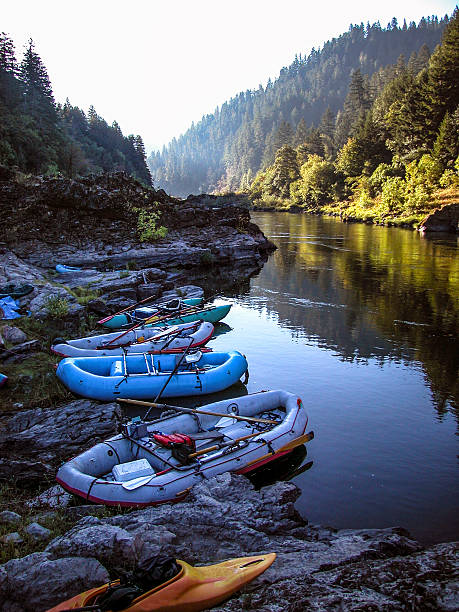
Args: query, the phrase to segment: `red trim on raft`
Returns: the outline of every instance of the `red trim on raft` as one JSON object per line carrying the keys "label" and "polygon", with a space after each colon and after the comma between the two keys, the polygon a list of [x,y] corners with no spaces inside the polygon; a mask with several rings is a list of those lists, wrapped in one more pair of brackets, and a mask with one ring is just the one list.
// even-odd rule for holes
{"label": "red trim on raft", "polygon": [[291,450],[287,450],[277,453],[276,453],[271,456],[251,465],[236,471],[235,473],[240,474],[245,474],[250,472],[270,462],[279,458],[292,452]]}
{"label": "red trim on raft", "polygon": [[[188,494],[188,491],[179,497],[153,502],[146,503],[136,502],[110,501],[90,495],[88,497],[87,494],[80,490],[74,488],[68,485],[58,477],[56,477],[56,481],[67,491],[94,503],[110,506],[115,506],[137,508],[142,508],[150,506],[154,506],[171,503],[177,503],[185,499]],[[119,484],[117,483],[106,483],[108,484]],[[106,484],[104,483],[97,483],[100,484]]]}
{"label": "red trim on raft", "polygon": [[57,351],[51,346],[50,349],[51,352],[59,356],[63,357],[67,357],[69,356],[65,354]]}
{"label": "red trim on raft", "polygon": [[[148,351],[147,354],[175,354],[183,352],[187,347],[168,350]],[[193,344],[188,348],[195,348],[203,345],[207,343],[212,337],[214,330],[208,336],[201,341]],[[87,349],[90,350],[110,350],[122,347],[123,346],[129,346],[129,344],[115,346],[111,347],[107,346],[101,348],[97,347],[96,349]],[[50,351],[59,356],[64,357],[68,357],[70,356],[65,354],[57,351],[50,347]],[[145,343],[151,342],[153,340],[146,340]],[[135,342],[130,344],[136,344]]]}
{"label": "red trim on raft", "polygon": [[[184,350],[188,347],[184,347],[182,348],[178,348],[169,350],[149,351],[149,354],[174,354],[184,352]],[[201,346],[207,343],[211,338],[215,330],[211,330],[213,331],[205,338],[201,341],[191,345],[190,348],[195,348],[199,346]]]}

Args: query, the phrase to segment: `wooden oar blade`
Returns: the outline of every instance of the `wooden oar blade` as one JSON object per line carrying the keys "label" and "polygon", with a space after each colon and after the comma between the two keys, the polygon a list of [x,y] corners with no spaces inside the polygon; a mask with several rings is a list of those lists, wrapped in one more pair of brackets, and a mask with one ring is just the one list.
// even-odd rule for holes
{"label": "wooden oar blade", "polygon": [[306,443],[310,441],[314,438],[314,432],[312,431],[291,441],[277,450],[276,453],[291,450]]}

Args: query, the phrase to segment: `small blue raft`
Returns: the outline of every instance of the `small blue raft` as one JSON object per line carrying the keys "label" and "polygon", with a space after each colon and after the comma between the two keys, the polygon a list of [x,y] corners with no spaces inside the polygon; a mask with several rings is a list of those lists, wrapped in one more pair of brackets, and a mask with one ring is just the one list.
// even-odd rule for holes
{"label": "small blue raft", "polygon": [[8,381],[8,377],[5,375],[1,373],[0,374],[0,387],[4,386],[7,382]]}
{"label": "small blue raft", "polygon": [[56,271],[61,274],[64,274],[81,271],[81,268],[77,267],[68,266],[63,264],[57,264],[55,267]]}
{"label": "small blue raft", "polygon": [[[154,355],[141,353],[121,356],[66,358],[61,361],[57,369],[57,375],[67,388],[79,396],[102,401],[112,401],[117,398],[152,399],[158,394],[183,355],[165,354]],[[199,351],[185,356],[176,372],[169,381],[162,394],[163,397],[194,396],[222,391],[238,381],[249,367],[246,359],[239,351],[202,353]]]}

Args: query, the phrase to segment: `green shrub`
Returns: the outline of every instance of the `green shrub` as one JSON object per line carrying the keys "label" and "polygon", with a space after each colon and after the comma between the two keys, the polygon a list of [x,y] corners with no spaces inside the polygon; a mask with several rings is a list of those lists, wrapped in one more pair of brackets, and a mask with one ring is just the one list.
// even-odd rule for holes
{"label": "green shrub", "polygon": [[167,235],[168,231],[167,227],[163,226],[157,227],[157,222],[161,216],[161,212],[157,210],[152,210],[136,209],[138,212],[137,229],[139,236],[140,242],[152,242],[165,237]]}
{"label": "green shrub", "polygon": [[400,177],[390,177],[382,184],[381,202],[388,213],[396,213],[403,210],[405,199],[405,187],[406,189],[405,181]]}
{"label": "green shrub", "polygon": [[121,279],[125,278],[129,276],[129,271],[127,270],[121,270],[119,274],[119,278]]}
{"label": "green shrub", "polygon": [[50,296],[47,300],[45,306],[47,312],[49,316],[54,318],[59,319],[63,318],[68,315],[69,309],[69,305],[67,299],[57,296]]}

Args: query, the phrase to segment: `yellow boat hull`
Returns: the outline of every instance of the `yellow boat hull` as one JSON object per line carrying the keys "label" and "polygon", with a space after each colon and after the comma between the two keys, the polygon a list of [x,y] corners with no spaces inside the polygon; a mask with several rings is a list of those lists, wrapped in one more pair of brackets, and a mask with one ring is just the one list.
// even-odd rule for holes
{"label": "yellow boat hull", "polygon": [[[181,570],[175,577],[136,598],[123,612],[195,612],[209,608],[223,601],[269,568],[276,558],[275,552],[270,554],[238,558],[213,565],[200,567],[194,567],[185,562],[176,560]],[[98,596],[102,595],[110,585],[106,584],[76,596],[52,608],[47,612],[61,612],[95,604]]]}

